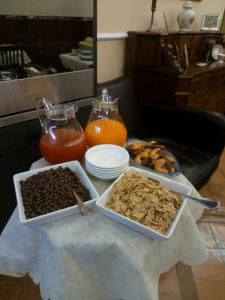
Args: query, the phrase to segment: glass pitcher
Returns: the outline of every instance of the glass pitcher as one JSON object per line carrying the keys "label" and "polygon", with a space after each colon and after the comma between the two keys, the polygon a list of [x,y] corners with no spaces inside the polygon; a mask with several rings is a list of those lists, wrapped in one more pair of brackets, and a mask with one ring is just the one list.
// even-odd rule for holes
{"label": "glass pitcher", "polygon": [[85,131],[87,142],[90,147],[95,145],[102,144],[113,144],[121,146],[124,146],[127,138],[127,131],[125,126],[119,113],[118,106],[118,98],[116,99],[109,96],[106,89],[103,89],[100,97],[96,98],[93,102],[93,108],[87,125]]}
{"label": "glass pitcher", "polygon": [[87,148],[86,139],[82,128],[76,119],[75,114],[77,111],[77,106],[73,103],[52,105],[46,98],[42,97],[37,99],[37,108],[39,115],[39,119],[42,126],[42,135],[40,139],[40,144],[39,144],[41,153],[46,160],[51,164],[55,164],[73,160],[81,160]]}

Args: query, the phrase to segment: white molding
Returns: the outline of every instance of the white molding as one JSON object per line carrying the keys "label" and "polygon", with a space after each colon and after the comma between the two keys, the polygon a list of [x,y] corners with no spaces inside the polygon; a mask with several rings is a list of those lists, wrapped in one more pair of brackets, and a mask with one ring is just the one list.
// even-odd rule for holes
{"label": "white molding", "polygon": [[98,33],[97,35],[97,39],[98,41],[102,41],[113,40],[126,39],[128,36],[126,32],[117,32],[113,33]]}

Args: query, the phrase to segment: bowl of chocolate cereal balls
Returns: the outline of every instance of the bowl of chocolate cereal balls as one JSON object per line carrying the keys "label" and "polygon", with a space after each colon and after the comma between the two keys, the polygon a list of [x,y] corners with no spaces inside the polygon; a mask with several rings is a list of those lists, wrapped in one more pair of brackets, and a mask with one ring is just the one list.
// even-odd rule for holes
{"label": "bowl of chocolate cereal balls", "polygon": [[25,172],[14,175],[13,178],[18,207],[20,223],[26,223],[39,225],[53,221],[79,212],[77,201],[74,195],[74,190],[87,206],[93,205],[98,197],[98,193],[89,179],[78,161],[72,161],[63,163],[46,167]]}

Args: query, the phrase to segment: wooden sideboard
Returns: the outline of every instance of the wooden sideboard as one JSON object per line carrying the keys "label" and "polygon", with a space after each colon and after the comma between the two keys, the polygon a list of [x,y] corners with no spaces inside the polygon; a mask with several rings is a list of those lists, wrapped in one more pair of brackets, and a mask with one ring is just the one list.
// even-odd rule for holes
{"label": "wooden sideboard", "polygon": [[[147,106],[151,104],[162,105],[170,105],[187,106],[212,110],[225,113],[225,63],[220,63],[211,57],[211,49],[213,44],[224,44],[223,38],[224,34],[221,32],[190,32],[186,33],[174,32],[164,34],[144,32],[128,32],[128,36],[126,48],[126,72],[133,74],[135,85],[135,90],[137,99],[142,106]],[[197,66],[196,63],[208,61],[207,66]],[[187,51],[189,65],[186,64],[185,51],[185,46]]]}

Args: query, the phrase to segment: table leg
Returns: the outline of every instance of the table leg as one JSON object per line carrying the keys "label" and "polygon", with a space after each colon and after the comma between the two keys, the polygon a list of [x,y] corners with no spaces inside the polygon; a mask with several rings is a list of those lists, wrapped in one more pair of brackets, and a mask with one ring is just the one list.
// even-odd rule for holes
{"label": "table leg", "polygon": [[176,264],[176,267],[177,277],[179,285],[181,297],[181,300],[199,300],[199,299],[195,282],[193,275],[191,266],[186,265],[181,262],[180,262]]}

